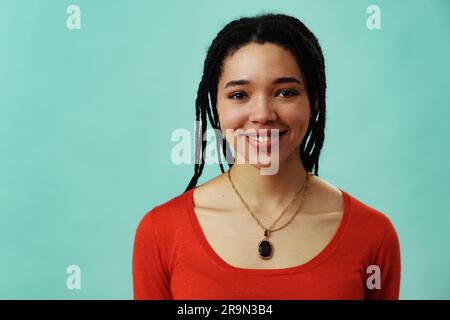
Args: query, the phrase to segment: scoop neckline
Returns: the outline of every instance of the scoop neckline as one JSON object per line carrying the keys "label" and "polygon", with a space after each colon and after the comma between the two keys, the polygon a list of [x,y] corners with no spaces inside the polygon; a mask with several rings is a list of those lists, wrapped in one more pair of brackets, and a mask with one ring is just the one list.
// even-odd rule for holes
{"label": "scoop neckline", "polygon": [[186,196],[188,209],[188,214],[195,234],[201,245],[211,260],[224,270],[229,272],[250,275],[276,275],[294,273],[309,270],[323,262],[331,254],[341,238],[347,225],[351,211],[350,204],[350,197],[348,193],[339,188],[343,197],[343,214],[338,228],[332,238],[324,248],[310,260],[302,264],[284,268],[266,269],[242,268],[231,265],[219,256],[207,240],[195,212],[194,203],[194,192],[197,187],[194,187],[188,191]]}

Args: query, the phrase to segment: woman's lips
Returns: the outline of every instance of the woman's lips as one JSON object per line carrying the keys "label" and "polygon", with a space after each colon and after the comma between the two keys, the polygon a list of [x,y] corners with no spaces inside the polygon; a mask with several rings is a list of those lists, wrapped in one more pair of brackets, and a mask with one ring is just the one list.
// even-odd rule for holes
{"label": "woman's lips", "polygon": [[280,131],[278,135],[269,134],[261,135],[246,135],[246,141],[247,141],[249,145],[258,150],[262,148],[268,152],[272,151],[271,150],[272,145],[277,142],[279,144],[283,136],[286,135],[287,131]]}

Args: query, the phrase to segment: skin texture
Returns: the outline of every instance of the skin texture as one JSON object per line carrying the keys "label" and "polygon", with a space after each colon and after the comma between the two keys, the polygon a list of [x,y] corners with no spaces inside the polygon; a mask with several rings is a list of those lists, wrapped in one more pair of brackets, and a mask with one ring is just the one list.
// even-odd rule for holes
{"label": "skin texture", "polygon": [[[269,227],[285,208],[302,185],[307,176],[299,155],[299,147],[308,127],[310,115],[310,103],[307,93],[303,74],[294,57],[289,50],[272,43],[259,44],[251,43],[244,46],[225,58],[218,84],[217,108],[221,125],[228,141],[239,155],[248,160],[251,152],[256,152],[243,137],[236,138],[229,130],[268,129],[278,129],[287,132],[280,140],[278,153],[268,152],[269,158],[278,156],[279,170],[275,175],[261,175],[260,168],[268,165],[260,162],[239,164],[235,163],[231,170],[232,179],[244,199],[264,226]],[[269,260],[261,260],[257,254],[257,244],[263,237],[263,230],[250,214],[234,192],[225,173],[197,187],[194,192],[194,209],[200,225],[207,240],[216,253],[226,262],[234,267],[257,269],[273,269],[290,267],[306,263],[319,253],[329,243],[339,226],[343,213],[343,195],[337,188],[319,177],[311,176],[308,196],[302,208],[290,224],[284,228],[271,234],[270,239],[276,248],[274,256]],[[274,227],[279,227],[285,224],[294,213],[299,203],[299,200],[283,216]],[[236,150],[238,139],[247,147],[242,154]],[[274,79],[289,78],[299,80],[280,83],[274,83]],[[247,80],[245,84],[231,85],[237,80]]]}

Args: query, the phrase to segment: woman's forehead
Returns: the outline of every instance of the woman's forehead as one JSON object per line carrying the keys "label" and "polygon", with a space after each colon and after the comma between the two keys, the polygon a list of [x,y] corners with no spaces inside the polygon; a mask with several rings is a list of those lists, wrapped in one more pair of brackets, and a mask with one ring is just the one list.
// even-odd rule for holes
{"label": "woman's forehead", "polygon": [[295,58],[291,51],[276,44],[270,43],[259,44],[257,43],[249,43],[225,57],[223,65],[229,69],[250,69],[255,66],[265,65],[271,69],[276,68],[299,68]]}
{"label": "woman's forehead", "polygon": [[294,77],[302,79],[302,73],[300,67],[291,51],[272,43],[256,44],[258,43],[251,43],[244,46],[225,58],[222,67],[221,83],[236,80],[246,79],[250,82],[261,81],[272,81],[278,78],[285,77]]}

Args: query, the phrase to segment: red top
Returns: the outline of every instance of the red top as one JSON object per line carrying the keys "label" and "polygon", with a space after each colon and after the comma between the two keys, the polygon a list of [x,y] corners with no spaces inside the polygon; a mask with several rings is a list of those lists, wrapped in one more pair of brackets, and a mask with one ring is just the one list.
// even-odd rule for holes
{"label": "red top", "polygon": [[305,299],[398,299],[401,268],[399,240],[391,221],[382,213],[366,205],[340,189],[344,197],[344,213],[338,229],[332,239],[324,249],[311,260],[301,265],[279,269],[251,269],[234,267],[223,260],[211,247],[204,235],[194,210],[193,189],[190,190],[149,211],[140,222],[135,235],[133,257],[133,277],[134,299],[173,299],[177,300],[206,299],[224,300]]}

